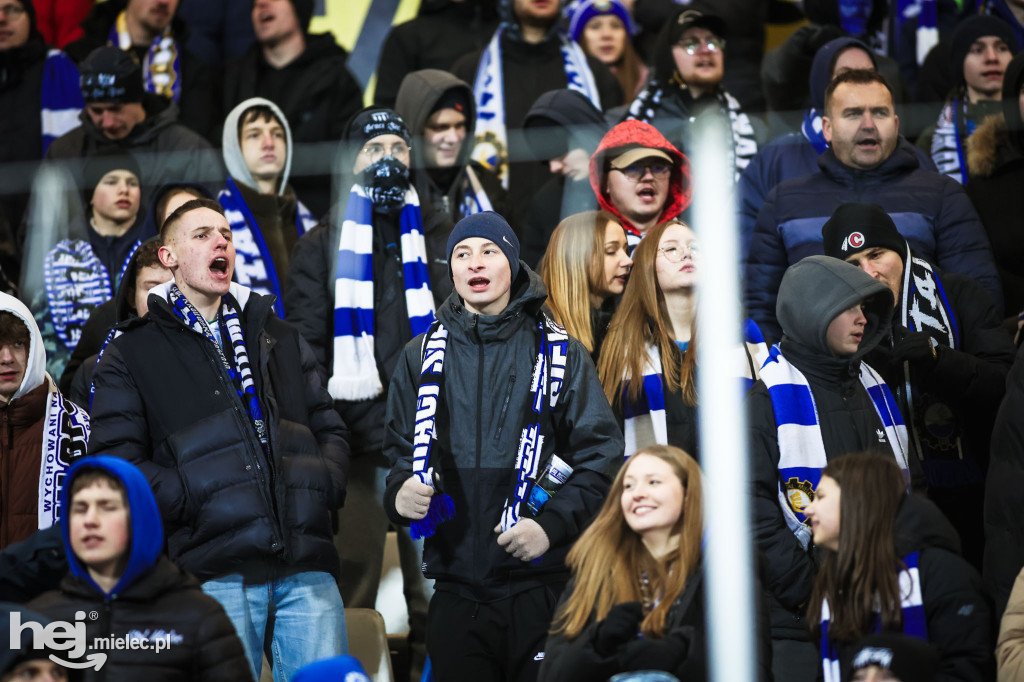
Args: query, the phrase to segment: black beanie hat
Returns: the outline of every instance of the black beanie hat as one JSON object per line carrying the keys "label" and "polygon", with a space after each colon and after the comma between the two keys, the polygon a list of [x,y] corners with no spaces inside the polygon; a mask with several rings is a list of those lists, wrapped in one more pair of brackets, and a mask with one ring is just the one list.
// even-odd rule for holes
{"label": "black beanie hat", "polygon": [[137,161],[131,154],[119,149],[106,149],[86,157],[83,166],[84,185],[82,189],[88,203],[91,198],[95,188],[106,174],[115,170],[126,170],[132,172],[142,185],[142,175]]}
{"label": "black beanie hat", "polygon": [[79,66],[81,91],[85,103],[100,102],[111,102],[130,103],[142,101],[144,92],[141,67],[128,52],[112,46],[102,46],[91,52]]}
{"label": "black beanie hat", "polygon": [[373,138],[381,135],[392,134],[401,136],[408,145],[411,139],[407,125],[401,117],[392,109],[375,106],[370,106],[356,113],[347,125],[345,137],[347,141],[361,145]]}
{"label": "black beanie hat", "polygon": [[925,640],[903,634],[886,633],[867,636],[848,649],[849,658],[844,657],[844,673],[842,679],[851,679],[856,671],[871,666],[876,666],[892,672],[901,682],[931,682],[939,670],[939,656],[935,649]]}
{"label": "black beanie hat", "polygon": [[469,238],[477,237],[489,240],[499,247],[507,259],[511,269],[511,279],[515,281],[520,269],[519,261],[520,249],[519,240],[506,220],[500,215],[492,211],[484,211],[466,217],[459,221],[452,230],[447,241],[446,250],[449,263],[449,274],[451,274],[452,253],[457,245],[462,241]]}
{"label": "black beanie hat", "polygon": [[963,68],[963,63],[973,43],[980,38],[988,36],[995,36],[1002,39],[1010,49],[1011,53],[1015,54],[1019,48],[1012,28],[1004,21],[997,17],[989,15],[974,15],[962,21],[957,27],[952,36],[950,51],[950,65],[956,82],[960,84],[964,83]]}
{"label": "black beanie hat", "polygon": [[858,253],[871,248],[885,248],[895,252],[905,261],[907,246],[906,241],[897,229],[890,216],[879,206],[875,204],[846,203],[839,206],[822,228],[823,244],[825,255],[844,260]]}
{"label": "black beanie hat", "polygon": [[303,33],[308,33],[314,9],[314,0],[291,0],[298,21]]}

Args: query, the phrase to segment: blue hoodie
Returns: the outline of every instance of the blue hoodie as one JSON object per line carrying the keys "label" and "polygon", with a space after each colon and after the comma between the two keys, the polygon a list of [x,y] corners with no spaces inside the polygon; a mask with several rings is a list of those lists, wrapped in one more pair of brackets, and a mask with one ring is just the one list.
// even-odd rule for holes
{"label": "blue hoodie", "polygon": [[99,469],[118,479],[124,485],[128,504],[131,535],[129,550],[130,557],[124,573],[107,597],[115,596],[130,586],[152,568],[163,551],[164,540],[162,518],[148,481],[136,466],[121,458],[105,455],[96,455],[80,459],[69,471],[61,493],[61,507],[67,511],[62,531],[68,562],[72,575],[82,579],[103,595],[103,590],[94,582],[86,568],[74,553],[70,541],[70,492],[75,478],[82,470]]}

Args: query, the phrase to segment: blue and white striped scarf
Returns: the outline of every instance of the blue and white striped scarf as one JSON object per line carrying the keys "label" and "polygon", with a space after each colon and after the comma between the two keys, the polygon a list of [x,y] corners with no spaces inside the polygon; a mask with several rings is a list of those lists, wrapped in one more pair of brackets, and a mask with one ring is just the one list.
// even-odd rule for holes
{"label": "blue and white striped scarf", "polygon": [[[780,456],[778,467],[780,476],[778,497],[787,525],[806,549],[811,538],[811,529],[806,524],[804,509],[813,498],[814,492],[827,461],[819,418],[812,391],[803,373],[789,362],[776,343],[769,352],[769,357],[760,370],[760,378],[768,388],[777,427]],[[861,362],[859,377],[873,404],[884,428],[876,431],[878,442],[889,445],[908,482],[909,474],[907,457],[908,433],[894,398],[884,380],[867,363]]]}
{"label": "blue and white striped scarf", "polygon": [[44,379],[48,386],[48,394],[43,433],[38,484],[37,528],[42,529],[49,528],[69,511],[60,509],[61,490],[66,479],[66,473],[74,462],[86,455],[91,426],[89,414],[61,394],[52,378],[46,375]]}
{"label": "blue and white striped scarf", "polygon": [[[939,41],[937,0],[897,0],[895,29],[890,32],[897,44],[900,37],[903,24],[910,20],[916,20],[915,55],[917,65],[921,66],[929,52]],[[890,55],[897,55],[898,44],[888,51]]]}
{"label": "blue and white striped scarf", "polygon": [[112,286],[119,282],[140,243],[136,241],[121,267],[116,280],[112,281],[106,268],[94,252],[90,243],[83,240],[63,239],[45,256],[43,265],[44,283],[50,315],[56,335],[68,350],[73,350],[80,339],[82,328],[94,309],[112,298]]}
{"label": "blue and white striped scarf", "polygon": [[[927,641],[927,624],[923,601],[919,569],[919,552],[914,552],[903,558],[907,568],[899,572],[899,583],[901,598],[902,622],[903,633]],[[828,626],[831,614],[827,599],[822,601],[820,652],[824,675],[824,682],[842,682],[839,654],[834,642],[829,639]],[[872,630],[877,633],[881,629],[876,617]]]}
{"label": "blue and white striped scarf", "polygon": [[79,81],[79,73],[73,61],[59,50],[53,49],[48,52],[44,66],[41,90],[41,115],[42,151],[43,155],[54,140],[80,124],[79,115],[84,106]]}
{"label": "blue and white striped scarf", "polygon": [[[153,40],[142,63],[143,77],[145,91],[157,94],[177,102],[181,95],[181,78],[180,49],[169,24],[163,32]],[[127,27],[126,13],[124,9],[118,16],[108,35],[108,43],[132,54],[133,43]]]}
{"label": "blue and white striped scarf", "polygon": [[[512,495],[505,500],[500,520],[501,532],[507,531],[521,521],[521,510],[527,499],[531,483],[536,480],[544,452],[545,435],[543,425],[546,413],[555,409],[563,384],[569,340],[566,330],[545,315],[537,324],[538,352],[532,374],[530,407],[524,410],[524,423],[516,455],[516,484]],[[433,445],[438,438],[437,414],[444,398],[443,368],[449,333],[440,322],[435,322],[424,335],[421,351],[422,367],[417,393],[416,414],[413,441],[413,474],[424,484],[434,488],[436,483],[435,466],[440,457]],[[439,525],[454,516],[455,510],[452,499],[440,490],[432,496],[426,518],[411,523],[411,534],[414,539],[432,536]]]}
{"label": "blue and white striped scarf", "polygon": [[[332,397],[339,400],[365,400],[378,396],[383,390],[374,354],[374,306],[373,245],[373,203],[362,186],[357,184],[352,187],[340,231],[340,240],[336,266],[334,318],[333,362],[328,388]],[[429,280],[429,273],[418,196],[413,187],[406,192],[404,205],[399,216],[406,307],[413,338],[427,330],[434,318],[434,302]]]}
{"label": "blue and white striped scarf", "polygon": [[[262,295],[272,295],[276,297],[274,308],[278,316],[284,320],[283,300],[280,280],[265,240],[257,222],[233,178],[228,176],[225,188],[218,196],[218,200],[225,210],[225,216],[229,223],[236,252],[234,275],[235,281]],[[299,237],[316,225],[316,220],[305,206],[296,198],[296,228]]]}
{"label": "blue and white striped scarf", "polygon": [[[663,371],[660,353],[656,345],[647,344],[648,361],[644,367],[642,396],[638,402],[632,403],[625,399],[629,386],[623,386],[623,401],[625,452],[626,458],[639,450],[654,444],[668,445]],[[768,351],[763,335],[754,321],[748,318],[743,327],[744,345],[739,349],[743,356],[736,358],[737,376],[744,380],[744,390],[749,390],[756,378],[756,369],[767,359]]]}
{"label": "blue and white striped scarf", "polygon": [[[476,74],[473,90],[475,94],[477,112],[475,130],[475,145],[471,158],[498,175],[503,187],[507,189],[509,181],[509,167],[508,142],[505,115],[504,88],[500,40],[505,28],[500,25],[481,57]],[[571,40],[564,31],[557,31],[567,82],[566,88],[579,92],[588,98],[599,111],[601,107],[598,89],[584,53],[578,44]]]}
{"label": "blue and white striped scarf", "polygon": [[828,147],[828,142],[824,139],[823,130],[822,117],[813,107],[805,111],[803,122],[801,126],[801,132],[819,155],[823,153]]}

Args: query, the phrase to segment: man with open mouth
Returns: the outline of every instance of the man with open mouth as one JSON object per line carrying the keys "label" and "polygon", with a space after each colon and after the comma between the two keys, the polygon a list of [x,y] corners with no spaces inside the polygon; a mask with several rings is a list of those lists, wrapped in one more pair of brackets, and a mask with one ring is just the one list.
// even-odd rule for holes
{"label": "man with open mouth", "polygon": [[853,69],[838,74],[826,89],[822,133],[829,146],[818,159],[819,172],[781,184],[770,191],[759,213],[747,252],[744,302],[751,317],[757,322],[766,339],[779,339],[781,332],[776,316],[776,295],[786,267],[809,255],[822,254],[821,227],[841,204],[868,198],[891,216],[897,228],[915,253],[945,272],[968,275],[978,281],[997,307],[997,315],[1002,313],[1002,287],[983,224],[960,183],[922,166],[913,146],[899,136],[899,120],[888,83],[876,71]]}
{"label": "man with open mouth", "polygon": [[174,279],[149,290],[148,314],[118,326],[119,335],[108,344],[93,375],[95,389],[92,413],[101,424],[95,453],[113,454],[135,463],[148,477],[160,508],[171,560],[200,579],[204,590],[221,603],[240,636],[254,677],[259,678],[265,645],[273,648],[274,680],[289,679],[304,664],[348,652],[344,611],[337,585],[338,559],[333,545],[330,514],[344,502],[349,455],[347,431],[324,389],[313,352],[294,328],[273,314],[274,300],[231,281],[236,259],[232,231],[218,202],[208,199],[193,199],[176,208],[162,224],[159,257]]}

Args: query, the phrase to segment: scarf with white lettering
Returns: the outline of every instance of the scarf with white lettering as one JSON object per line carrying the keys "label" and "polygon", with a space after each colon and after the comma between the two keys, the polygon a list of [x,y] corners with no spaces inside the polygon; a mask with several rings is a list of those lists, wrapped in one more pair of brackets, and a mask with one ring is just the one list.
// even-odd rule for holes
{"label": "scarf with white lettering", "polygon": [[[181,70],[179,49],[169,24],[163,32],[152,41],[142,65],[144,87],[147,92],[155,93],[177,102],[181,94]],[[133,43],[127,27],[126,11],[122,11],[118,16],[108,36],[108,43],[132,54]]]}
{"label": "scarf with white lettering", "polygon": [[89,414],[63,396],[51,378],[46,374],[48,390],[38,485],[38,529],[46,529],[62,519],[62,512],[59,503],[67,472],[72,464],[87,453],[87,445],[91,430]]}
{"label": "scarf with white lettering", "polygon": [[[901,599],[902,623],[902,630],[905,635],[919,638],[927,641],[927,624],[923,601],[919,567],[919,553],[915,552],[904,557],[905,568],[899,571],[899,583]],[[820,652],[824,675],[824,682],[842,682],[839,653],[835,643],[829,638],[828,629],[831,613],[827,599],[822,601]],[[879,632],[881,628],[876,614],[871,632]]]}
{"label": "scarf with white lettering", "polygon": [[[501,513],[500,526],[503,533],[518,523],[532,483],[537,477],[542,459],[551,457],[544,449],[545,441],[550,439],[550,414],[555,409],[563,383],[569,338],[564,329],[545,316],[538,321],[536,331],[538,351],[532,374],[530,404],[523,406],[524,421],[515,461],[516,482],[512,493],[506,500]],[[435,322],[423,337],[421,353],[422,365],[417,394],[416,413],[413,440],[413,474],[424,484],[435,487],[439,478],[441,453],[450,438],[447,412],[444,408],[444,363],[449,333],[440,322]],[[440,489],[432,497],[427,517],[410,525],[413,539],[432,536],[439,525],[455,515],[454,501]],[[435,447],[435,441],[440,441],[440,447]]]}
{"label": "scarf with white lettering", "polygon": [[940,113],[932,139],[931,148],[931,156],[939,172],[944,174],[965,185],[967,184],[967,166],[965,161],[964,142],[974,132],[976,125],[966,116],[966,100],[957,96],[952,102],[947,102]]}
{"label": "scarf with white lettering", "polygon": [[[480,59],[474,83],[477,113],[475,128],[475,144],[471,158],[498,175],[503,187],[507,189],[509,181],[509,162],[507,128],[508,123],[505,119],[505,92],[502,67],[503,63],[500,43],[505,27],[499,26]],[[566,88],[579,92],[588,98],[597,109],[601,109],[600,98],[595,80],[582,49],[560,29],[557,33],[567,82]]]}
{"label": "scarf with white lettering", "polygon": [[[224,188],[217,197],[225,211],[225,216],[229,223],[236,252],[234,280],[257,293],[276,296],[274,308],[279,318],[285,319],[280,279],[267,245],[257,222],[233,178],[228,177]],[[296,198],[296,229],[299,237],[316,225],[316,220],[305,206]]]}
{"label": "scarf with white lettering", "polygon": [[[777,344],[770,349],[768,359],[760,369],[760,378],[768,389],[777,427],[780,456],[778,467],[780,477],[778,497],[787,525],[806,549],[811,538],[811,530],[807,524],[803,509],[813,500],[814,492],[827,461],[818,413],[811,388],[802,372],[789,362]],[[883,427],[875,431],[879,442],[889,447],[909,483],[907,452],[908,439],[907,431],[893,395],[878,373],[865,363],[861,361],[859,379],[870,398]]]}

